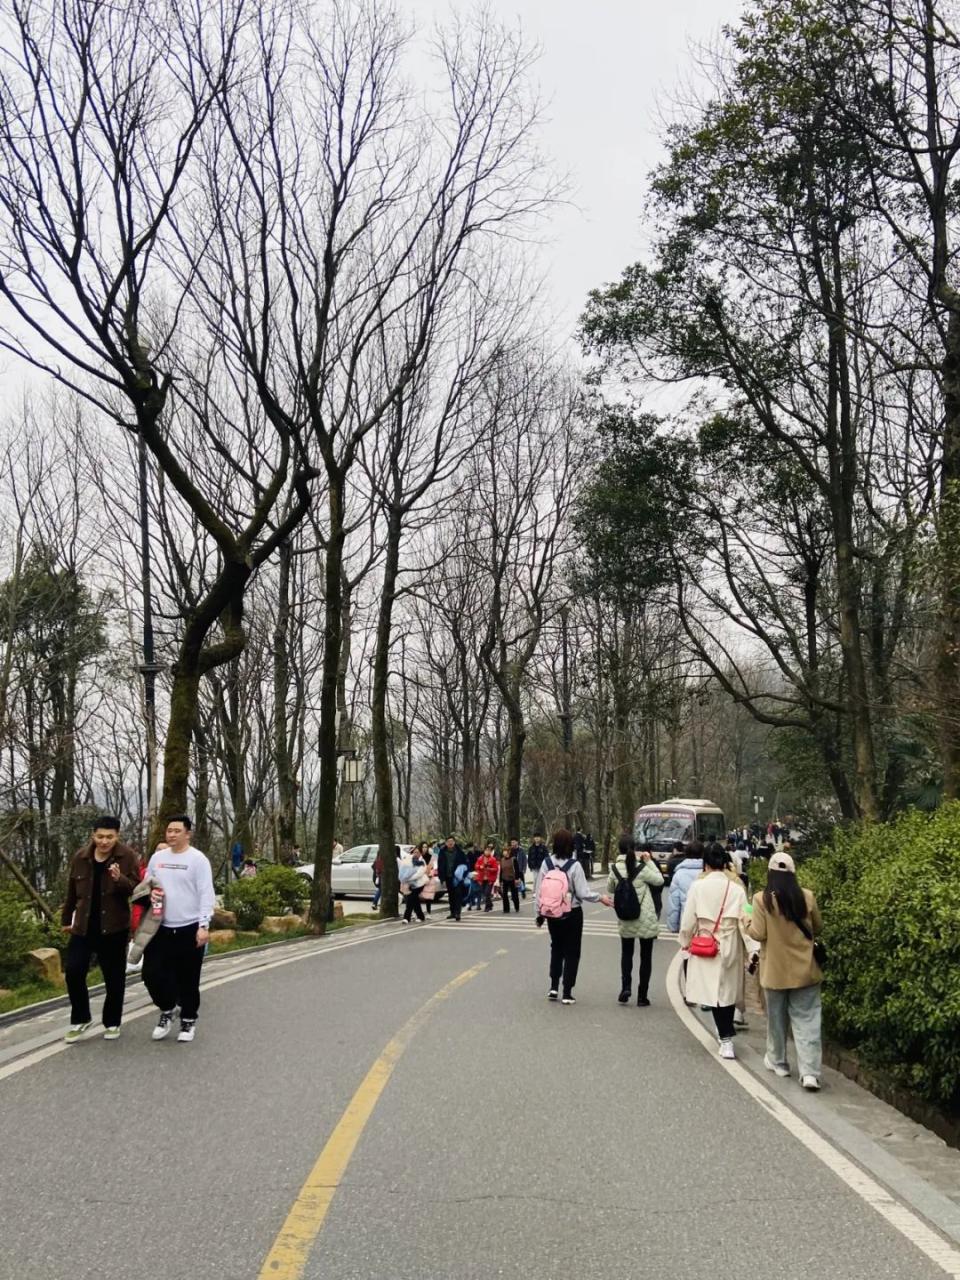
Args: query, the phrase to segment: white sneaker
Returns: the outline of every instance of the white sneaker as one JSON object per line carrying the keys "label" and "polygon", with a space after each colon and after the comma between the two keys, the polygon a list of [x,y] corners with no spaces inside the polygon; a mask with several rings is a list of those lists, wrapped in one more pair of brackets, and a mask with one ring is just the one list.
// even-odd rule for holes
{"label": "white sneaker", "polygon": [[803,1088],[808,1091],[819,1091],[821,1087],[818,1078],[812,1075],[805,1075],[801,1077],[800,1083]]}
{"label": "white sneaker", "polygon": [[171,1029],[175,1010],[171,1010],[166,1012],[161,1012],[158,1022],[152,1033],[152,1040],[159,1041],[165,1038],[169,1033]]}
{"label": "white sneaker", "polygon": [[740,1030],[745,1030],[749,1029],[747,1019],[742,1015],[736,1014],[734,1018],[734,1027]]}
{"label": "white sneaker", "polygon": [[736,1058],[733,1042],[727,1038],[719,1041],[719,1054],[720,1058],[728,1060],[735,1060]]}
{"label": "white sneaker", "polygon": [[64,1036],[64,1041],[69,1044],[74,1043],[81,1039],[92,1026],[92,1022],[88,1021],[80,1024],[71,1024]]}
{"label": "white sneaker", "polygon": [[113,1027],[105,1027],[103,1037],[104,1040],[112,1041],[120,1038],[120,1026],[115,1026]]}
{"label": "white sneaker", "polygon": [[786,1078],[791,1074],[788,1068],[777,1064],[772,1061],[769,1055],[765,1055],[763,1061],[766,1069],[774,1073],[781,1078]]}
{"label": "white sneaker", "polygon": [[177,1038],[177,1043],[189,1043],[193,1041],[195,1036],[196,1019],[190,1020],[181,1019],[181,1028]]}

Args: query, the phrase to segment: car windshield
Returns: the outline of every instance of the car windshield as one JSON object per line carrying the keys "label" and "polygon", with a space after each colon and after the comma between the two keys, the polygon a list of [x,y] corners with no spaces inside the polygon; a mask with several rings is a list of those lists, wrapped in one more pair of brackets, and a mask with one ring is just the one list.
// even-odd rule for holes
{"label": "car windshield", "polygon": [[693,839],[694,814],[690,813],[665,812],[648,812],[638,815],[635,830],[635,838],[642,845],[646,843],[667,843],[688,842]]}

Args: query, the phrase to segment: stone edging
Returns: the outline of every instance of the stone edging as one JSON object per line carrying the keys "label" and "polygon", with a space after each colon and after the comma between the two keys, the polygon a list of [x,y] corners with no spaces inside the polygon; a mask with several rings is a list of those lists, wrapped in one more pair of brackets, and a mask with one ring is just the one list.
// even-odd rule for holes
{"label": "stone edging", "polygon": [[953,1117],[898,1085],[880,1070],[862,1064],[854,1051],[836,1046],[825,1041],[823,1045],[824,1061],[847,1078],[934,1133],[950,1146],[960,1149],[960,1117]]}

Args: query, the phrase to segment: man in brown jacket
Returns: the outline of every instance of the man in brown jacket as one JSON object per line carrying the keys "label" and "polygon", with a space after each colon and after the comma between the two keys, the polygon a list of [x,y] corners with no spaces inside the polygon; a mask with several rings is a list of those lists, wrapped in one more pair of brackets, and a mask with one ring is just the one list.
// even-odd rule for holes
{"label": "man in brown jacket", "polygon": [[70,868],[67,897],[62,910],[61,921],[64,930],[70,934],[65,963],[65,977],[71,1004],[71,1024],[64,1038],[68,1044],[79,1040],[92,1025],[87,977],[94,955],[99,962],[106,989],[103,1011],[104,1039],[119,1039],[125,986],[126,955],[130,925],[130,897],[139,880],[138,859],[133,850],[119,842],[119,818],[106,815],[96,819],[91,839],[73,858]]}

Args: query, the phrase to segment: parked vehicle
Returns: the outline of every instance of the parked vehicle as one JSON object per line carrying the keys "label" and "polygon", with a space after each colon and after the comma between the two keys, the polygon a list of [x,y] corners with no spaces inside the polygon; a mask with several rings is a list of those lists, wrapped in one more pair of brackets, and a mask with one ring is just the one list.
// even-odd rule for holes
{"label": "parked vehicle", "polygon": [[642,806],[636,811],[634,822],[634,835],[640,848],[649,848],[654,854],[667,884],[671,875],[668,858],[678,843],[688,845],[695,840],[705,844],[714,841],[723,841],[726,836],[726,824],[723,812],[714,802],[704,799],[672,798],[661,803]]}
{"label": "parked vehicle", "polygon": [[[331,885],[334,898],[360,897],[373,899],[375,892],[373,881],[373,864],[378,854],[379,846],[375,844],[365,844],[350,847],[343,854],[333,858],[331,869]],[[296,871],[312,880],[314,873],[314,863],[297,866]],[[408,855],[414,847],[410,845],[400,845],[402,857]]]}

